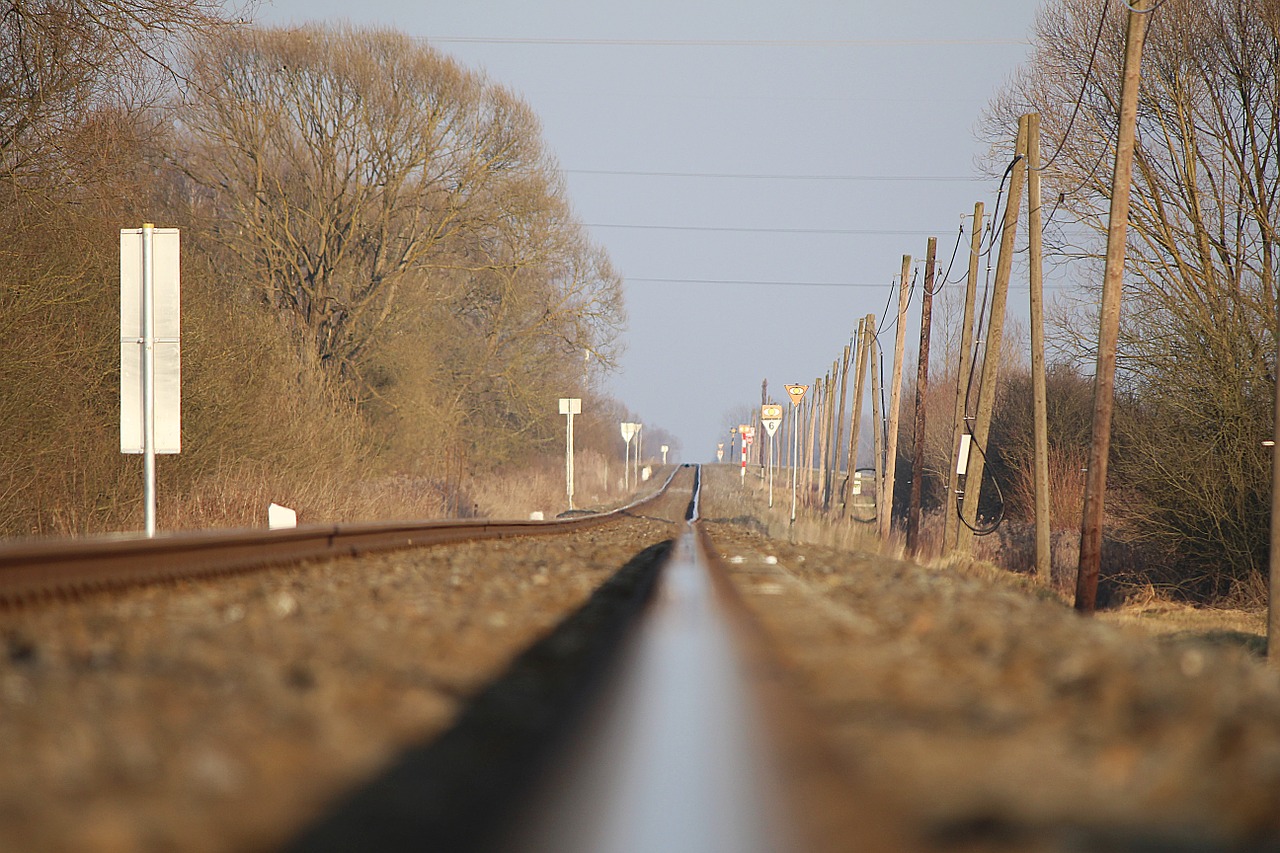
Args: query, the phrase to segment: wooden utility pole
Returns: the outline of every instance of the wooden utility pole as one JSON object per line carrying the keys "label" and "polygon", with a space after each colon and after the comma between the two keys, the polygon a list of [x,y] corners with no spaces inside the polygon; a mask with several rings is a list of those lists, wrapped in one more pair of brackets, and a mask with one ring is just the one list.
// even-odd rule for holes
{"label": "wooden utility pole", "polygon": [[909,554],[918,554],[923,479],[926,420],[926,398],[928,387],[928,373],[930,352],[931,318],[935,272],[937,237],[929,237],[927,244],[925,275],[922,293],[920,338],[915,400],[913,456],[909,507],[906,534],[906,547]]}
{"label": "wooden utility pole", "polygon": [[1034,456],[1036,575],[1039,582],[1046,585],[1051,581],[1051,511],[1049,495],[1047,400],[1044,330],[1042,220],[1040,148],[1040,115],[1032,112],[1027,118],[1028,188],[1028,217],[1031,362],[1034,417]]}
{"label": "wooden utility pole", "polygon": [[873,329],[869,342],[869,358],[872,381],[873,458],[875,486],[875,495],[878,530],[884,530],[888,523],[886,519],[890,513],[885,505],[885,486],[884,475],[885,471],[883,425],[881,405],[881,371],[878,340]]}
{"label": "wooden utility pole", "polygon": [[822,507],[825,500],[827,479],[830,436],[830,395],[831,378],[829,373],[823,377],[823,392],[822,405],[818,413],[819,421],[818,433],[819,437],[819,443],[817,489],[816,499],[818,508]]}
{"label": "wooden utility pole", "polygon": [[905,341],[906,318],[909,296],[909,281],[911,257],[904,254],[901,272],[895,341],[895,352],[888,408],[887,444],[885,466],[885,492],[889,506],[880,519],[880,537],[887,540],[892,528],[892,505],[895,488],[896,462],[900,414],[901,386]]}
{"label": "wooden utility pole", "polygon": [[817,447],[817,436],[818,414],[822,393],[822,380],[820,376],[813,381],[813,394],[808,415],[809,425],[809,444],[805,459],[806,475],[805,506],[812,507],[813,503],[812,498],[814,474],[814,458]]}
{"label": "wooden utility pole", "polygon": [[872,319],[869,314],[866,318],[860,318],[855,343],[854,366],[854,390],[846,469],[846,477],[843,483],[841,497],[842,507],[842,517],[848,517],[851,501],[851,481],[857,469],[857,455],[859,442],[865,383],[864,379],[868,358],[866,353],[867,345],[867,338],[870,333]]}
{"label": "wooden utility pole", "polygon": [[1013,259],[1016,233],[1026,172],[1026,116],[1019,120],[1015,157],[1002,226],[1002,235],[983,360],[983,367],[978,406],[968,464],[962,513],[965,526],[958,531],[958,550],[967,554],[971,551],[985,465],[985,456],[997,390],[1006,304]]}
{"label": "wooden utility pole", "polygon": [[[1269,559],[1269,603],[1267,645],[1268,662],[1273,667],[1280,666],[1280,370],[1277,370],[1274,410],[1274,430],[1272,444],[1272,494]],[[1277,339],[1277,365],[1280,365],[1280,335]]]}
{"label": "wooden utility pole", "polygon": [[826,415],[828,420],[827,429],[827,451],[826,474],[823,485],[823,512],[829,511],[830,506],[831,494],[834,488],[834,479],[836,474],[838,455],[836,444],[836,438],[838,426],[837,411],[837,388],[839,384],[840,361],[838,357],[833,363],[829,388],[830,397]]}
{"label": "wooden utility pole", "polygon": [[1095,395],[1091,444],[1086,481],[1075,604],[1075,610],[1091,614],[1095,610],[1101,552],[1103,511],[1113,409],[1115,373],[1132,172],[1133,151],[1136,133],[1136,118],[1140,87],[1140,64],[1149,16],[1146,12],[1151,0],[1134,0],[1128,20],[1116,154],[1113,176],[1095,381]]}
{"label": "wooden utility pole", "polygon": [[844,481],[840,477],[840,466],[841,450],[843,450],[845,410],[847,398],[847,386],[852,344],[845,346],[841,363],[838,409],[836,415],[836,434],[833,449],[833,485],[831,490],[834,495],[838,487],[841,493],[836,499],[842,499]]}
{"label": "wooden utility pole", "polygon": [[962,324],[957,381],[957,394],[953,413],[949,481],[945,510],[943,554],[949,553],[955,548],[959,524],[958,504],[959,477],[957,469],[961,438],[964,433],[973,357],[973,333],[977,283],[980,264],[984,209],[983,202],[977,202],[974,208],[970,255]]}

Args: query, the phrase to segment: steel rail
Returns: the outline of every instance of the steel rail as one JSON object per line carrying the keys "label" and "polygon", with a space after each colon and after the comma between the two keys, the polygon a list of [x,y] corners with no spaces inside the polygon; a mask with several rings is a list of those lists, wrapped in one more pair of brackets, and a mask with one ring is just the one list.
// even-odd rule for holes
{"label": "steel rail", "polygon": [[230,574],[315,559],[324,559],[448,543],[523,536],[554,535],[614,522],[664,495],[680,470],[678,466],[658,490],[632,503],[607,512],[545,521],[499,521],[481,520],[349,523],[270,530],[235,530],[164,534],[151,538],[130,534],[54,540],[30,540],[0,545],[0,607],[11,607],[37,601],[160,582]]}
{"label": "steel rail", "polygon": [[675,853],[720,850],[747,853],[794,850],[806,846],[793,826],[771,727],[773,720],[755,683],[763,666],[757,650],[745,646],[739,614],[698,515],[699,488],[696,481],[684,528],[661,571],[655,595],[623,651],[614,676],[580,736],[510,836],[509,848],[522,853]]}

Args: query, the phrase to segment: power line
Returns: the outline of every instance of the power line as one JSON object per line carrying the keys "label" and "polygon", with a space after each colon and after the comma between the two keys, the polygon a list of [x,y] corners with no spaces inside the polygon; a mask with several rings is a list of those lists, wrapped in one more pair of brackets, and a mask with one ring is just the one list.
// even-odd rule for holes
{"label": "power line", "polygon": [[593,169],[562,169],[565,174],[684,178],[728,179],[852,181],[861,182],[981,182],[989,179],[983,176],[928,176],[882,175],[815,174],[726,173]]}
{"label": "power line", "polygon": [[1109,4],[1109,0],[1104,0],[1100,13],[1098,26],[1093,45],[1089,62],[1084,75],[1080,93],[1075,102],[1071,116],[1057,148],[1049,159],[1039,167],[1040,171],[1046,171],[1052,166],[1065,146],[1073,128],[1084,99],[1096,59],[1101,39],[1105,26]]}
{"label": "power line", "polygon": [[437,43],[515,45],[606,46],[673,47],[779,47],[783,48],[832,47],[926,47],[949,46],[1027,46],[1031,43],[1027,39],[995,38],[962,39],[958,38],[856,39],[645,39],[623,38],[507,37],[425,36],[426,40]]}
{"label": "power line", "polygon": [[794,281],[726,279],[664,278],[640,278],[624,276],[624,280],[629,283],[690,284],[723,285],[746,285],[800,287],[874,288],[883,287],[883,283]]}
{"label": "power line", "polygon": [[[830,287],[859,289],[884,287],[883,282],[829,282],[733,279],[708,279],[679,277],[661,278],[623,276],[624,281],[630,283],[723,285],[745,285],[779,287]],[[1065,290],[1079,287],[1073,284],[1044,284],[1045,289]],[[1010,285],[1011,290],[1028,290],[1030,285]],[[897,291],[895,286],[891,291],[890,300]],[[893,329],[893,323],[889,323],[888,329]]]}
{"label": "power line", "polygon": [[720,226],[697,226],[619,223],[587,223],[585,227],[596,228],[698,232],[757,233],[835,235],[910,236],[933,236],[936,232],[923,230],[867,229],[782,228],[764,228]]}

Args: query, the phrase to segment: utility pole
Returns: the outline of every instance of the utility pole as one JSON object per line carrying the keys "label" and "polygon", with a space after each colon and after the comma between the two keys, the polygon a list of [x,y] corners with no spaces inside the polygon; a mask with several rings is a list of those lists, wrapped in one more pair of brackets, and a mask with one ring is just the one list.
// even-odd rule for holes
{"label": "utility pole", "polygon": [[809,422],[808,447],[805,458],[806,472],[805,505],[811,509],[813,505],[814,465],[815,452],[818,448],[817,436],[818,414],[821,404],[822,390],[822,377],[814,378],[813,385],[814,397],[810,400],[808,418]]}
{"label": "utility pole", "polygon": [[1044,332],[1042,218],[1040,148],[1040,114],[1031,112],[1027,118],[1028,190],[1028,217],[1031,362],[1034,417],[1034,456],[1036,575],[1041,584],[1047,585],[1051,578],[1051,512],[1049,496],[1047,398]]}
{"label": "utility pole", "polygon": [[825,450],[824,457],[825,474],[823,480],[823,511],[827,512],[830,507],[830,501],[835,473],[837,455],[836,446],[836,430],[837,426],[836,411],[836,389],[839,382],[839,374],[840,370],[839,359],[835,359],[833,364],[828,385],[828,402],[824,415]]}
{"label": "utility pole", "polygon": [[906,320],[909,297],[909,281],[911,256],[903,255],[895,340],[895,353],[888,408],[887,444],[885,466],[885,490],[888,503],[887,511],[880,519],[880,537],[887,540],[892,528],[892,506],[895,488],[896,460],[898,439]]}
{"label": "utility pole", "polygon": [[906,547],[909,554],[918,554],[923,479],[926,418],[926,396],[928,388],[928,373],[930,352],[931,318],[935,272],[937,237],[929,237],[927,244],[926,264],[921,304],[921,323],[915,403],[914,437],[912,475],[906,534]]}
{"label": "utility pole", "polygon": [[[841,363],[839,389],[839,397],[838,410],[835,417],[837,426],[833,448],[833,483],[838,483],[841,494],[838,499],[842,499],[845,481],[840,479],[840,460],[843,447],[845,410],[847,398],[847,386],[852,344],[845,346]],[[846,481],[851,472],[851,468],[846,474]],[[833,485],[832,492],[834,493],[837,486]]]}
{"label": "utility pole", "polygon": [[959,477],[956,463],[959,456],[961,437],[964,432],[973,359],[973,338],[976,291],[980,265],[984,210],[984,203],[977,202],[974,208],[969,265],[962,324],[957,383],[957,393],[953,415],[949,481],[944,526],[943,554],[950,553],[956,546],[959,523],[958,507]]}
{"label": "utility pole", "polygon": [[985,348],[977,414],[970,451],[962,511],[965,527],[959,531],[958,549],[967,554],[971,551],[985,465],[985,456],[997,390],[1005,314],[1023,186],[1025,182],[1027,122],[1025,115],[1020,119],[1009,191],[1002,227],[1002,235]]}
{"label": "utility pole", "polygon": [[857,469],[857,455],[860,438],[861,419],[865,384],[864,380],[868,359],[866,351],[873,317],[869,316],[860,318],[855,343],[854,368],[854,389],[846,471],[847,475],[842,488],[842,517],[848,517],[851,501],[851,490],[850,481]]}
{"label": "utility pole", "polygon": [[874,461],[875,495],[878,530],[885,530],[888,523],[886,519],[890,512],[885,508],[884,453],[884,429],[881,406],[881,370],[878,340],[873,329],[869,343],[869,357],[872,380],[873,457]]}
{"label": "utility pole", "polygon": [[1095,611],[1102,542],[1102,523],[1114,398],[1115,373],[1132,174],[1132,164],[1140,83],[1140,65],[1148,21],[1150,0],[1133,0],[1128,21],[1116,154],[1113,177],[1100,321],[1091,445],[1086,481],[1075,604],[1076,610],[1089,615]]}

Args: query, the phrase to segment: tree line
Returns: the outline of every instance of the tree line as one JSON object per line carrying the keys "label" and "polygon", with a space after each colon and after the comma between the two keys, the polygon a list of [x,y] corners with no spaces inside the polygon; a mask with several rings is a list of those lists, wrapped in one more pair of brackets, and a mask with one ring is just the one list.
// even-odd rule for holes
{"label": "tree line", "polygon": [[[1266,587],[1272,449],[1262,444],[1273,433],[1280,312],[1276,291],[1277,228],[1280,220],[1280,4],[1270,0],[1167,0],[1151,12],[1143,60],[1117,380],[1117,404],[1109,477],[1109,531],[1119,543],[1149,548],[1160,556],[1155,581],[1194,596],[1248,595]],[[1097,352],[1097,318],[1124,54],[1126,3],[1091,0],[1054,0],[1038,16],[1031,59],[992,101],[983,126],[993,141],[1009,135],[1019,113],[1040,112],[1044,134],[1046,203],[1053,215],[1047,236],[1077,285],[1075,297],[1059,301],[1055,325],[1058,361],[1056,444],[1075,459],[1087,445],[1088,370]],[[1010,416],[1020,421],[1021,395],[1012,395]]]}
{"label": "tree line", "polygon": [[[161,520],[244,524],[246,495],[290,496],[323,517],[435,512],[464,503],[444,492],[461,488],[467,473],[523,464],[564,448],[557,397],[588,397],[578,437],[611,453],[621,405],[600,393],[599,378],[616,364],[625,318],[620,277],[571,211],[557,163],[542,141],[538,118],[515,94],[422,42],[393,31],[338,27],[260,28],[235,21],[215,2],[43,0],[10,5],[0,22],[0,383],[0,535],[82,532],[136,526],[141,496],[138,459],[118,453],[119,229],[149,222],[182,229],[184,453],[160,464]],[[402,484],[393,496],[368,497],[379,480]]]}

